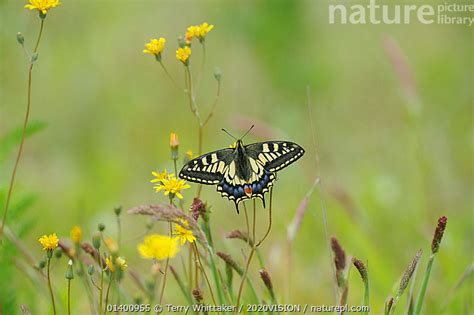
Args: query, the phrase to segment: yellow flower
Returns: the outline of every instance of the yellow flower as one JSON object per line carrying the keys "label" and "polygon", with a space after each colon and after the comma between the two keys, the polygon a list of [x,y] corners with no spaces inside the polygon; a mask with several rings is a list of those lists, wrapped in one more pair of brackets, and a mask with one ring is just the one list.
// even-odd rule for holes
{"label": "yellow flower", "polygon": [[198,32],[198,26],[189,26],[187,29],[185,36],[186,43],[189,45],[194,37],[197,36]]}
{"label": "yellow flower", "polygon": [[73,242],[78,244],[79,243],[81,242],[82,238],[82,231],[80,227],[78,226],[73,226],[70,232],[70,236]]}
{"label": "yellow flower", "polygon": [[113,257],[110,256],[106,257],[106,264],[108,268],[111,272],[115,272],[115,267],[113,263],[112,258]]}
{"label": "yellow flower", "polygon": [[156,177],[150,181],[151,183],[162,182],[163,179],[168,179],[175,176],[174,175],[173,173],[168,173],[167,170],[162,171],[164,172],[158,172],[152,171],[152,175]]}
{"label": "yellow flower", "polygon": [[173,258],[180,250],[178,239],[167,236],[155,234],[153,234],[144,238],[144,242],[138,245],[138,250],[142,257],[149,259],[153,259],[160,260],[168,258]]}
{"label": "yellow flower", "polygon": [[36,9],[42,13],[42,14],[46,14],[48,10],[56,7],[57,6],[61,4],[58,0],[29,0],[29,4],[28,4],[23,7],[27,8],[31,10]]}
{"label": "yellow flower", "polygon": [[171,132],[170,135],[170,146],[173,150],[173,148],[177,148],[179,145],[179,139],[177,134],[173,132]]}
{"label": "yellow flower", "polygon": [[128,265],[126,261],[123,257],[117,257],[115,261],[115,264],[122,270],[126,270],[124,269],[128,268]]}
{"label": "yellow flower", "polygon": [[48,235],[44,235],[42,236],[38,239],[39,243],[43,246],[43,250],[47,251],[51,251],[58,247],[58,244],[59,240],[56,234],[57,233],[55,233]]}
{"label": "yellow flower", "polygon": [[188,62],[188,60],[191,54],[191,48],[187,46],[183,48],[181,48],[181,47],[176,50],[176,58],[185,64],[189,63]]}
{"label": "yellow flower", "polygon": [[209,24],[205,22],[200,25],[193,26],[189,26],[187,29],[185,36],[186,43],[189,45],[194,37],[196,37],[202,42],[207,34],[208,33],[214,28],[214,25],[209,25]]}
{"label": "yellow flower", "polygon": [[145,44],[145,48],[147,48],[142,51],[145,53],[146,53],[159,57],[164,48],[166,41],[166,39],[162,37],[158,38],[160,39],[151,39],[150,42]]}
{"label": "yellow flower", "polygon": [[187,159],[190,160],[193,158],[193,152],[191,150],[187,150],[185,154]]}
{"label": "yellow flower", "polygon": [[175,224],[175,228],[173,234],[177,236],[177,237],[180,241],[181,245],[183,245],[188,241],[189,243],[193,243],[196,239],[196,238],[193,233],[192,230],[188,229],[189,227],[189,223],[187,220],[183,219],[179,219],[179,220],[184,226],[184,227],[179,224]]}
{"label": "yellow flower", "polygon": [[234,143],[230,144],[229,147],[230,148],[236,148],[237,144],[235,141]]}
{"label": "yellow flower", "polygon": [[210,25],[206,22],[204,23],[203,23],[199,26],[198,27],[196,36],[202,40],[207,34],[208,33],[214,28],[214,25]]}
{"label": "yellow flower", "polygon": [[116,266],[120,268],[121,270],[125,270],[128,266],[128,265],[124,258],[120,257],[115,258],[115,261],[114,261],[112,256],[108,256],[107,258],[106,256],[106,264],[108,268],[112,273],[115,272],[116,269],[115,268]]}
{"label": "yellow flower", "polygon": [[106,246],[112,254],[113,253],[117,253],[119,251],[119,247],[116,241],[111,237],[107,237],[104,241],[104,242]]}
{"label": "yellow flower", "polygon": [[186,181],[181,179],[177,179],[177,178],[173,176],[166,179],[162,179],[161,184],[157,185],[154,186],[156,192],[158,192],[162,190],[165,190],[164,195],[167,196],[171,193],[171,197],[176,196],[180,199],[184,198],[183,197],[181,193],[182,190],[190,188],[190,185],[186,184]]}

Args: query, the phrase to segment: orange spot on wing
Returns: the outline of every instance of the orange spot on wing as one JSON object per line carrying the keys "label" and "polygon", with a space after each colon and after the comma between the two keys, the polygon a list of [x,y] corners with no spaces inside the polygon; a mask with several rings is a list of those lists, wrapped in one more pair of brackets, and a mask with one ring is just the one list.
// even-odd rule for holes
{"label": "orange spot on wing", "polygon": [[244,190],[246,195],[249,196],[251,196],[253,192],[252,187],[250,186],[246,186]]}

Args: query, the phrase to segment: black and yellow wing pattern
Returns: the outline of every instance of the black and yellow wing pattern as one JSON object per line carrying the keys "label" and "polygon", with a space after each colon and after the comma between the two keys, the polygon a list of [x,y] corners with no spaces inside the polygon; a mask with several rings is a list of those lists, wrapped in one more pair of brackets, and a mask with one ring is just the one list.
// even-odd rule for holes
{"label": "black and yellow wing pattern", "polygon": [[269,191],[273,184],[276,177],[276,173],[302,157],[305,151],[302,147],[293,142],[281,141],[269,141],[250,144],[244,146],[241,140],[237,140],[235,148],[230,148],[219,150],[202,155],[190,161],[184,166],[180,172],[179,177],[186,180],[203,184],[212,185],[217,185],[217,190],[222,196],[234,201],[238,212],[238,203],[243,200],[254,198],[261,198],[264,204],[264,194]]}

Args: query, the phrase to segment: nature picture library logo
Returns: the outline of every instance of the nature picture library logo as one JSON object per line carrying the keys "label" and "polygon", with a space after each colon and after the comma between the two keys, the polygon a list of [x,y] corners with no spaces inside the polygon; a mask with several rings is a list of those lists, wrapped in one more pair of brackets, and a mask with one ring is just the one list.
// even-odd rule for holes
{"label": "nature picture library logo", "polygon": [[439,4],[416,4],[412,3],[402,4],[393,4],[381,3],[375,0],[363,1],[365,0],[357,0],[355,1],[340,1],[333,4],[329,4],[328,11],[329,24],[410,24],[416,22],[426,24],[461,25],[472,26],[474,23],[474,3],[468,4],[464,4],[444,2]]}

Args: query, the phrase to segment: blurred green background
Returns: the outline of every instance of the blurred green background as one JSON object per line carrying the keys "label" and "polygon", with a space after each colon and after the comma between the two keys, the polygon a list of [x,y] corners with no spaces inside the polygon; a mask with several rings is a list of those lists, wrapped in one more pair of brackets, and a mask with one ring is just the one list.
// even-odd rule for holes
{"label": "blurred green background", "polygon": [[[473,75],[473,31],[469,26],[423,25],[415,21],[408,25],[329,25],[327,1],[66,1],[61,6],[49,12],[33,76],[32,122],[44,122],[47,127],[27,141],[14,192],[12,209],[27,198],[31,204],[21,217],[10,214],[9,227],[18,231],[29,250],[39,260],[42,254],[37,239],[42,234],[55,232],[66,238],[72,225],[80,225],[89,239],[99,222],[105,222],[108,232],[115,236],[113,206],[120,203],[126,209],[139,204],[166,202],[165,198],[152,190],[150,171],[172,167],[168,145],[170,131],[179,133],[181,154],[190,149],[197,152],[197,127],[184,94],[173,87],[153,57],[142,53],[143,46],[150,38],[163,36],[169,39],[162,58],[171,73],[182,84],[182,67],[174,55],[177,36],[185,33],[186,26],[206,22],[216,25],[206,39],[207,62],[197,99],[206,114],[215,95],[214,66],[222,69],[222,92],[215,114],[205,131],[204,152],[227,147],[232,140],[219,130],[224,127],[238,137],[254,122],[257,130],[246,138],[246,143],[273,139],[295,141],[308,150],[304,158],[279,174],[274,196],[274,227],[262,249],[280,301],[295,303],[334,304],[330,254],[325,243],[321,204],[326,205],[329,234],[337,237],[347,253],[369,262],[372,310],[377,313],[418,248],[424,251],[417,280],[417,288],[426,265],[432,235],[439,215],[448,215],[448,227],[435,263],[425,303],[426,314],[438,313],[444,298],[473,259]],[[39,27],[38,13],[23,9],[23,1],[0,1],[0,137],[22,124],[26,99],[27,61],[14,35],[20,31],[25,35],[27,48],[32,46]],[[14,264],[21,257],[2,255],[2,297],[4,305],[15,305],[13,311],[19,314],[18,303],[26,303],[36,314],[45,314],[50,300]],[[218,250],[230,252],[241,260],[241,243],[219,237],[229,230],[246,227],[243,215],[236,215],[233,204],[219,197],[214,187],[204,187],[203,198],[212,204],[212,223]],[[410,121],[401,83],[383,45],[390,37],[401,48],[413,73],[421,106],[419,114]],[[286,231],[298,205],[320,173],[323,185],[313,193],[291,254],[291,283],[286,278],[288,259]],[[472,276],[449,303],[448,314],[465,314],[472,311],[473,287]],[[124,239],[132,238],[141,232],[147,219],[124,214]],[[124,253],[130,266],[146,270],[151,263],[140,258],[135,248],[140,239],[127,242]],[[362,284],[355,269],[350,273],[349,304],[361,304]],[[0,182],[3,201],[14,160],[14,151],[1,163]],[[64,262],[57,264],[54,282],[61,298],[65,299]],[[197,67],[201,57],[200,45],[194,43],[192,61]],[[266,227],[266,212],[260,210],[258,231],[263,234]],[[75,301],[87,302],[78,282]],[[182,302],[180,295],[165,294],[166,301]],[[191,202],[194,189],[185,192],[186,206]],[[308,111],[307,88],[311,91],[312,110]],[[250,274],[259,282],[256,262]],[[173,280],[169,281],[169,291],[179,290]],[[88,313],[88,306],[76,304],[76,308]],[[156,224],[154,231],[164,231],[165,225]],[[315,163],[316,152],[320,160],[319,170]],[[131,292],[136,289],[126,280]],[[316,130],[312,133],[311,118]]]}

